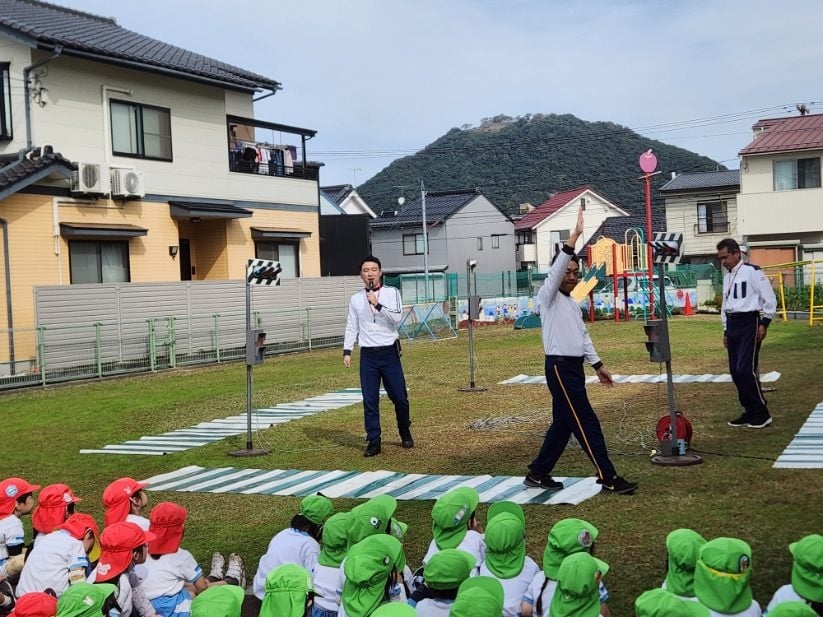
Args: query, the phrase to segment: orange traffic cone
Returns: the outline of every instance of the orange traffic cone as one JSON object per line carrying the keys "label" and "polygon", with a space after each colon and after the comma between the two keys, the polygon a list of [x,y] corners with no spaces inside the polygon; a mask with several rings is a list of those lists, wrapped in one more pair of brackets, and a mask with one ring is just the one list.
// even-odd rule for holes
{"label": "orange traffic cone", "polygon": [[686,292],[685,297],[685,301],[683,315],[688,316],[694,315],[694,311],[691,302],[690,297],[690,293]]}

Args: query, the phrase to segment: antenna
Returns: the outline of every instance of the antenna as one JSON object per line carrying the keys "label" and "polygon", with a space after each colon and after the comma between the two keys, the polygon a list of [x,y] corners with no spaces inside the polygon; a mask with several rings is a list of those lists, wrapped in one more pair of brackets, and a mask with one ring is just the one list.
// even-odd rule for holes
{"label": "antenna", "polygon": [[358,171],[362,171],[362,168],[346,168],[353,173],[353,185],[351,186],[357,187],[357,173]]}

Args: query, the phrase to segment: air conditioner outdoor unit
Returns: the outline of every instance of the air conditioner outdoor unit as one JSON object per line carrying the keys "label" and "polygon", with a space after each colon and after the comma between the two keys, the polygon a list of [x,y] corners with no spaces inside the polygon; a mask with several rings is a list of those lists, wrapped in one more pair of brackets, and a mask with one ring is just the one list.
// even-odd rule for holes
{"label": "air conditioner outdoor unit", "polygon": [[71,192],[85,194],[108,194],[110,191],[110,178],[108,166],[104,163],[76,162],[78,169],[72,172],[71,179]]}
{"label": "air conditioner outdoor unit", "polygon": [[131,169],[116,168],[111,170],[111,192],[112,196],[123,197],[143,197],[145,193],[143,172]]}

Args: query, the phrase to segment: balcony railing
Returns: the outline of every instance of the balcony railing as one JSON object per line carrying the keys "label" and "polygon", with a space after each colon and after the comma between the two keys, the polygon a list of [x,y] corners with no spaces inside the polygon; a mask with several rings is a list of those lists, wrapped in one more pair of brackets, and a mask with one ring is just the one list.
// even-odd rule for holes
{"label": "balcony railing", "polygon": [[[304,179],[318,181],[320,164],[306,160],[306,142],[317,134],[314,130],[230,115],[227,118],[228,151],[229,169],[233,172],[278,177]],[[299,141],[300,145],[294,145]]]}
{"label": "balcony railing", "polygon": [[722,223],[698,223],[694,225],[694,235],[720,234],[728,234],[730,226],[728,222],[724,222]]}
{"label": "balcony railing", "polygon": [[313,165],[309,163],[304,167],[302,163],[298,163],[287,166],[285,162],[259,161],[256,149],[249,148],[249,152],[233,150],[229,150],[230,171],[235,172],[271,176],[312,180],[317,181],[319,176],[319,165]]}

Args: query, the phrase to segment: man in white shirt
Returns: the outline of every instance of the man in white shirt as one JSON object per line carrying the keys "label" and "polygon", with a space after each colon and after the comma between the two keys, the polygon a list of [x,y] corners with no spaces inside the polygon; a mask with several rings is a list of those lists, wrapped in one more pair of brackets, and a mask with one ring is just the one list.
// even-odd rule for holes
{"label": "man in white shirt", "polygon": [[721,310],[721,319],[723,326],[723,344],[727,348],[730,372],[744,410],[743,415],[727,423],[733,427],[764,428],[773,422],[758,380],[759,351],[776,310],[776,298],[770,283],[760,267],[743,261],[739,245],[733,238],[725,238],[717,244],[717,256],[726,271],[723,281],[723,296]]}
{"label": "man in white shirt", "polygon": [[367,442],[364,457],[376,456],[381,450],[381,433],[379,409],[380,386],[381,380],[390,399],[394,404],[397,423],[403,448],[412,448],[414,443],[410,430],[411,423],[407,390],[401,362],[398,326],[402,317],[402,301],[400,293],[396,288],[382,285],[382,267],[379,259],[370,255],[361,262],[360,275],[366,289],[351,296],[343,346],[343,361],[345,368],[350,366],[352,348],[357,341],[361,349],[360,378],[364,408],[364,419]]}

